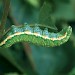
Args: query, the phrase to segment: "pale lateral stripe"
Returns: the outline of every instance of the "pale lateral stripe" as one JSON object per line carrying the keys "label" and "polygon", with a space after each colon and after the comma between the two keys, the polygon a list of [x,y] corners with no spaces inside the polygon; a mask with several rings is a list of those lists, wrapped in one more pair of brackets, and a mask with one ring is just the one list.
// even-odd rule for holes
{"label": "pale lateral stripe", "polygon": [[56,37],[50,38],[47,36],[41,35],[38,33],[33,33],[29,31],[24,31],[26,32],[18,32],[12,35],[8,36],[5,40],[0,43],[0,47],[1,46],[4,44],[10,39],[15,36],[23,34],[33,35],[41,37],[44,39],[48,39],[53,41],[58,40],[60,40],[66,37],[67,36],[67,32],[62,36],[61,36],[57,38]]}

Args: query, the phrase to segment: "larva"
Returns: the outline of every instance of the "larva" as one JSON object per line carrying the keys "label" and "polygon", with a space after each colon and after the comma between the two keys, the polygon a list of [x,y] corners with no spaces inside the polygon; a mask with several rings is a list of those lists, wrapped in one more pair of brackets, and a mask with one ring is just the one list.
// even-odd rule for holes
{"label": "larva", "polygon": [[33,27],[33,28],[28,25],[29,24],[24,24],[23,26],[19,27],[12,25],[10,29],[3,37],[0,41],[0,47],[4,47],[5,48],[9,47],[14,44],[18,42],[22,42],[23,41],[28,42],[39,45],[43,46],[50,47],[58,46],[68,41],[69,38],[72,32],[72,30],[71,26],[69,26],[63,29],[59,32],[58,33],[54,33],[48,32],[48,29],[46,28],[43,30],[42,30],[37,26]]}

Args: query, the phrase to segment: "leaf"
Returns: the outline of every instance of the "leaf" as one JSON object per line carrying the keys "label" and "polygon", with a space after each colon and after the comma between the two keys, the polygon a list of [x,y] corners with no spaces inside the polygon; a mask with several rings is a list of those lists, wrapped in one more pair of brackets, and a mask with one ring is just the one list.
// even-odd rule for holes
{"label": "leaf", "polygon": [[52,9],[53,11],[52,6],[52,4],[50,3],[44,2],[44,3],[40,10],[39,17],[39,22],[38,23],[40,24],[47,25],[51,27],[51,29],[57,30],[56,26],[55,25],[55,21],[53,17],[52,15],[51,17]]}
{"label": "leaf", "polygon": [[[14,48],[12,47],[11,48],[3,49],[0,50],[0,54],[4,57],[13,65],[23,74],[24,73],[28,75],[34,75],[32,69],[31,68],[28,60],[26,58],[25,59],[23,59],[24,54],[22,48],[20,49],[21,46],[19,44],[16,45],[18,46],[18,50],[16,49],[15,48],[17,48],[17,47],[15,47],[15,45],[14,45]],[[13,50],[14,49],[14,50]]]}
{"label": "leaf", "polygon": [[[75,15],[74,17],[75,13],[74,14],[75,8],[74,10],[75,1],[74,3],[75,0],[58,0],[54,1],[55,4],[55,6],[54,6],[56,10],[51,14],[58,20],[62,20],[61,19],[68,21],[70,21],[75,20]],[[66,1],[66,2],[65,3],[65,1]]]}
{"label": "leaf", "polygon": [[41,0],[23,0],[26,1],[31,4],[31,5],[35,7],[39,7],[39,1]]}
{"label": "leaf", "polygon": [[71,75],[75,75],[75,68],[73,68],[73,70],[68,74]]}

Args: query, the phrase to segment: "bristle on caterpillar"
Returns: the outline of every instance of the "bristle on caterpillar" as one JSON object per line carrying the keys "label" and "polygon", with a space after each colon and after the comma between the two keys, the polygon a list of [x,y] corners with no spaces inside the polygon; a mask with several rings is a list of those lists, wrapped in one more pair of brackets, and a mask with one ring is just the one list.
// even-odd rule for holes
{"label": "bristle on caterpillar", "polygon": [[46,28],[43,30],[41,30],[38,26],[32,27],[34,28],[31,27],[27,24],[23,25],[25,26],[19,27],[13,25],[10,29],[4,36],[1,40],[0,47],[5,47],[5,48],[9,47],[15,43],[23,41],[28,42],[39,45],[43,46],[50,47],[58,46],[68,41],[69,38],[72,32],[72,30],[71,26],[69,26],[61,30],[60,32],[56,33],[52,33],[48,32],[48,29]]}

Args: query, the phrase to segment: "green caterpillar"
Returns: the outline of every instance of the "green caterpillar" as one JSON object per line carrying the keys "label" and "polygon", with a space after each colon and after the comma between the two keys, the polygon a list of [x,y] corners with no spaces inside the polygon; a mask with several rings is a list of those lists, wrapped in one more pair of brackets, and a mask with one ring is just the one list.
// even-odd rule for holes
{"label": "green caterpillar", "polygon": [[41,30],[38,26],[32,27],[31,27],[27,24],[22,25],[24,26],[19,27],[12,25],[8,32],[6,33],[0,41],[0,47],[6,48],[9,47],[14,44],[18,42],[22,42],[23,41],[28,42],[39,45],[43,46],[50,47],[58,46],[68,41],[69,38],[72,32],[72,30],[71,26],[69,26],[61,30],[60,32],[56,33],[52,33],[48,32],[48,29],[46,28],[43,30]]}

